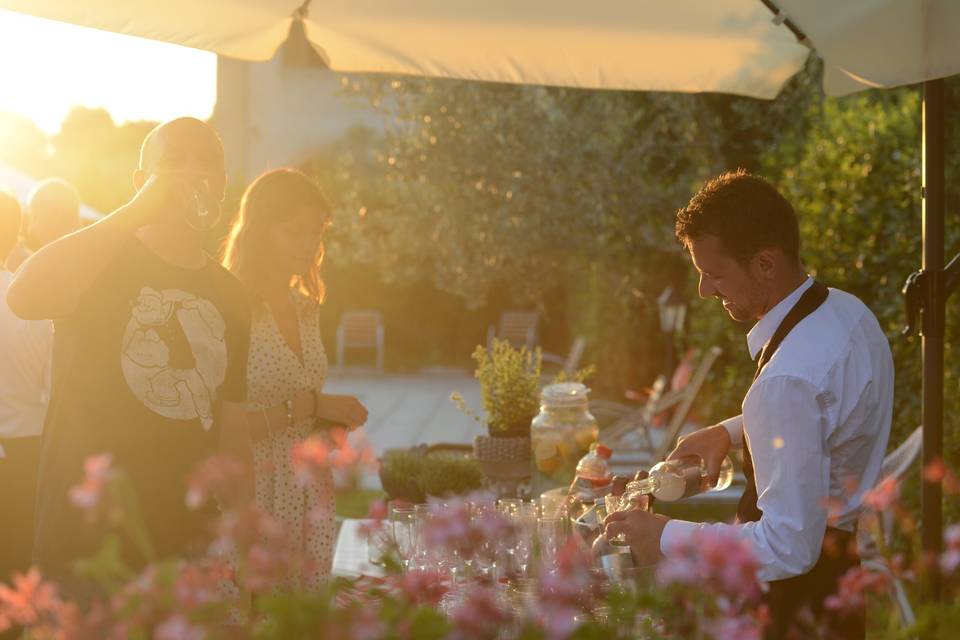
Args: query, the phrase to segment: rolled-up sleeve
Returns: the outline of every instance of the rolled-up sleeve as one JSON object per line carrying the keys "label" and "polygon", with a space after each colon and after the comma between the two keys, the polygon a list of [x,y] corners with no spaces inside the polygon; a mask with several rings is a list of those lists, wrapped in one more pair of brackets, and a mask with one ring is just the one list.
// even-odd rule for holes
{"label": "rolled-up sleeve", "polygon": [[824,445],[827,418],[818,400],[818,388],[804,380],[790,375],[760,379],[749,391],[743,405],[742,421],[754,463],[758,493],[758,507],[764,514],[759,522],[740,524],[704,524],[673,520],[666,524],[661,539],[661,549],[666,556],[694,532],[729,529],[750,542],[760,566],[757,577],[766,582],[804,574],[812,568],[818,559],[827,522],[830,464]]}
{"label": "rolled-up sleeve", "polygon": [[726,419],[720,423],[727,431],[730,437],[731,449],[735,449],[738,450],[742,448],[743,426],[743,417],[742,414]]}

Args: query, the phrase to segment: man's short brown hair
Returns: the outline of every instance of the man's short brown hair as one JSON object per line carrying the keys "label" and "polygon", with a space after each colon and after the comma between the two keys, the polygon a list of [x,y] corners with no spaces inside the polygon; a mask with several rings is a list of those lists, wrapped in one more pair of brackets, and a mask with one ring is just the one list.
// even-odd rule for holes
{"label": "man's short brown hair", "polygon": [[690,241],[706,236],[716,236],[737,261],[746,264],[759,250],[777,247],[789,258],[799,263],[799,231],[796,215],[790,203],[767,181],[742,169],[718,175],[710,180],[693,196],[688,205],[677,212],[675,231],[676,237],[688,248]]}

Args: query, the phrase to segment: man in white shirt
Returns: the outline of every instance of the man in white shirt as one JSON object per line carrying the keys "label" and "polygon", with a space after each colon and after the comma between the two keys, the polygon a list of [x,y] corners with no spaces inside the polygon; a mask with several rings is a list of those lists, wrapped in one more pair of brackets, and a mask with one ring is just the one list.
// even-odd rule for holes
{"label": "man in white shirt", "polygon": [[47,405],[49,367],[52,345],[52,324],[48,321],[27,321],[14,316],[7,303],[6,293],[14,274],[2,269],[3,261],[16,243],[21,220],[20,205],[13,196],[0,192],[0,475],[0,519],[3,523],[0,539],[0,579],[8,582],[12,571],[24,571],[30,566],[33,529],[36,478],[39,461],[41,432]]}
{"label": "man in white shirt", "polygon": [[792,629],[809,638],[810,629],[799,629],[802,608],[810,609],[818,624],[827,625],[838,638],[863,638],[863,616],[832,617],[823,610],[823,600],[836,590],[838,578],[860,560],[844,552],[853,549],[857,516],[865,493],[876,484],[888,441],[893,399],[893,364],[888,342],[871,311],[851,294],[825,287],[807,276],[799,256],[799,231],[793,208],[768,182],[739,170],[711,179],[677,215],[676,235],[689,252],[700,277],[699,295],[717,298],[734,321],[756,322],[746,338],[751,357],[758,360],[757,374],[742,403],[742,414],[684,438],[670,457],[693,454],[703,457],[714,482],[728,450],[743,448],[747,484],[735,524],[704,524],[674,520],[641,511],[612,515],[607,521],[606,536],[625,533],[637,558],[667,556],[696,530],[705,533],[731,530],[750,542],[760,566],[758,577],[770,584],[771,637],[782,638]]}

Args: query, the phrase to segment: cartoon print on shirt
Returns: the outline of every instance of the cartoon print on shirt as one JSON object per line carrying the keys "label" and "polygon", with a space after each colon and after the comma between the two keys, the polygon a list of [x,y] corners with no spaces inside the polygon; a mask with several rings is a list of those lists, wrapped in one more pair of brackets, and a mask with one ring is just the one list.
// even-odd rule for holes
{"label": "cartoon print on shirt", "polygon": [[225,323],[217,308],[210,302],[176,289],[159,291],[145,286],[140,291],[124,334],[121,365],[128,386],[137,398],[151,410],[166,417],[185,420],[199,418],[205,430],[209,430],[213,423],[212,407],[215,393],[225,378],[226,366]]}

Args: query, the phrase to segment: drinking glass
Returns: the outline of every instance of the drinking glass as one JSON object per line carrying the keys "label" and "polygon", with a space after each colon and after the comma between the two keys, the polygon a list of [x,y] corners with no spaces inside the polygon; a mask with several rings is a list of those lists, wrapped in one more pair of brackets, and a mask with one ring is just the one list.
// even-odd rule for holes
{"label": "drinking glass", "polygon": [[563,522],[561,518],[548,516],[549,517],[541,517],[538,522],[538,539],[540,551],[540,557],[542,569],[547,572],[551,572],[556,568],[558,555],[563,541]]}
{"label": "drinking glass", "polygon": [[415,547],[414,506],[410,505],[395,505],[391,511],[391,521],[393,525],[394,538],[399,558],[405,570],[409,569],[412,561]]}

